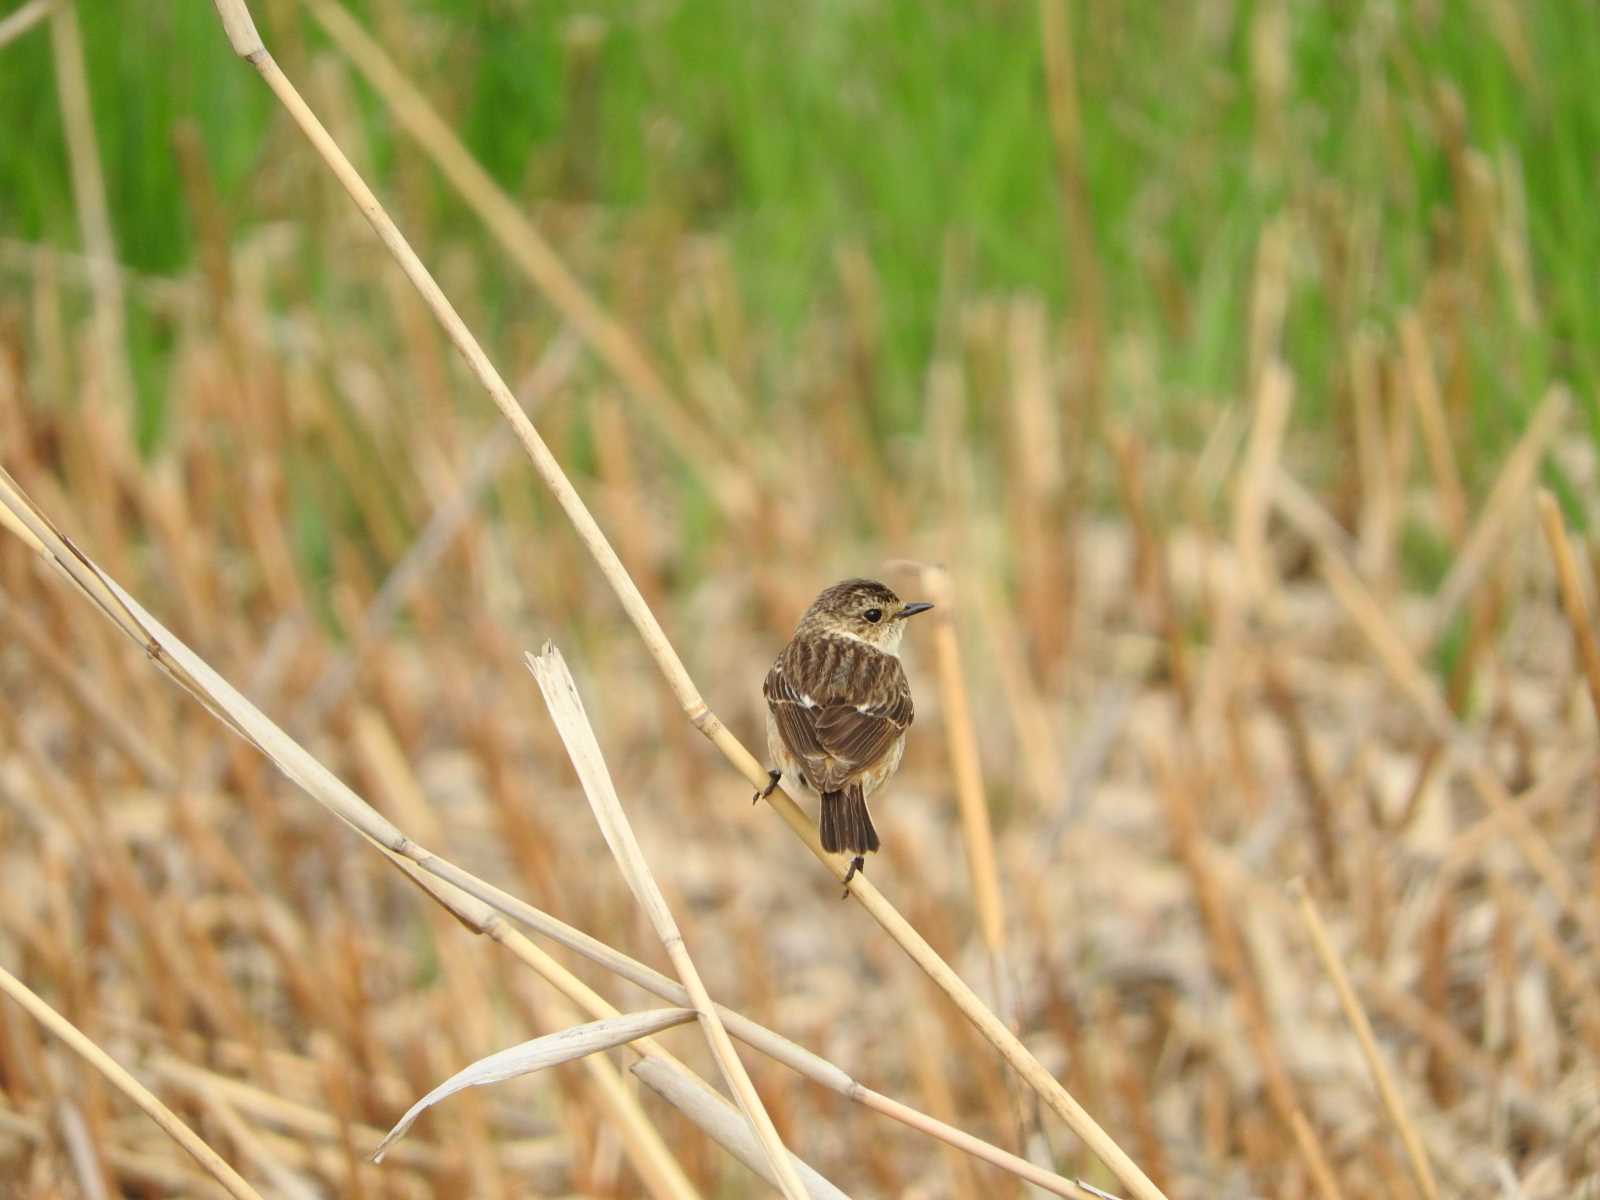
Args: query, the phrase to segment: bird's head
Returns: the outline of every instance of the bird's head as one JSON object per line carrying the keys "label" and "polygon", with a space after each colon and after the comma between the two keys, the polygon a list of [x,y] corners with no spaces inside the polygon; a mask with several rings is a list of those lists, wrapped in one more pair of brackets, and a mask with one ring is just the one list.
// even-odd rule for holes
{"label": "bird's head", "polygon": [[796,633],[817,636],[844,636],[864,642],[886,653],[896,653],[903,633],[905,619],[934,607],[926,602],[904,603],[888,586],[876,581],[858,578],[842,581],[821,592],[802,618]]}

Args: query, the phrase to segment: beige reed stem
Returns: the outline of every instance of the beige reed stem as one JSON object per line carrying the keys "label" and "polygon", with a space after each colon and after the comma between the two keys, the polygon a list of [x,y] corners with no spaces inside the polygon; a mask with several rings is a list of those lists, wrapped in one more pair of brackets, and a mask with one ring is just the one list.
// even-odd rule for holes
{"label": "beige reed stem", "polygon": [[[344,187],[439,320],[446,333],[517,434],[542,480],[551,490],[631,620],[692,724],[711,740],[753,787],[765,786],[767,771],[710,710],[644,599],[589,510],[471,332],[364,181],[265,49],[243,0],[213,0],[234,50],[255,67]],[[867,911],[945,993],[1137,1200],[1165,1200],[1162,1192],[937,953],[863,875],[857,874],[849,887]],[[774,791],[768,801],[812,853],[842,880],[847,867],[842,858],[824,853],[811,822],[786,791]]]}
{"label": "beige reed stem", "polygon": [[127,348],[123,290],[90,101],[89,87],[75,0],[58,0],[52,11],[52,35],[58,92],[74,193],[94,299],[94,328],[104,372],[106,408],[122,422],[130,412],[134,392]]}
{"label": "beige reed stem", "polygon": [[1290,884],[1291,894],[1298,904],[1301,917],[1318,957],[1334,985],[1342,1009],[1355,1034],[1384,1106],[1401,1139],[1418,1186],[1427,1200],[1438,1200],[1439,1192],[1425,1149],[1379,1049],[1370,1023],[1327,932],[1319,912],[1303,882],[1297,879]]}
{"label": "beige reed stem", "polygon": [[[75,549],[0,469],[0,523],[76,585],[165,671],[220,720],[256,746],[311,797],[366,838],[468,928],[504,945],[594,1019],[617,1016],[614,1009],[495,914],[504,914],[674,1005],[692,1005],[683,985],[469,873],[405,835],[345,785],[145,611],[88,558]],[[835,1065],[732,1010],[718,1008],[722,1021],[734,1036],[829,1090],[946,1142],[1059,1196],[1082,1194],[1074,1183],[862,1085]],[[683,1195],[688,1183],[634,1105],[615,1112],[624,1129],[636,1131],[626,1142],[647,1180],[656,1179],[666,1188],[653,1193]],[[618,1081],[603,1080],[609,1100],[632,1100]],[[165,786],[166,774],[152,780]]]}
{"label": "beige reed stem", "polygon": [[30,0],[0,20],[0,49],[5,46],[51,15],[57,0]]}
{"label": "beige reed stem", "polygon": [[749,1119],[788,1200],[803,1200],[807,1192],[726,1030],[623,809],[575,683],[558,649],[548,642],[537,656],[526,656],[604,836],[632,892],[649,919],[689,995],[718,1068]]}
{"label": "beige reed stem", "polygon": [[125,1069],[71,1023],[4,968],[0,968],[0,990],[9,996],[141,1109],[225,1188],[230,1195],[245,1200],[262,1200],[259,1195],[225,1160]]}

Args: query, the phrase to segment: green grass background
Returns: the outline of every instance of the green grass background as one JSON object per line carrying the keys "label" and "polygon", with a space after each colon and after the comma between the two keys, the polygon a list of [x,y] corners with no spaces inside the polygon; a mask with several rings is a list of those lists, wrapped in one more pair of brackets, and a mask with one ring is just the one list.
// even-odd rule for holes
{"label": "green grass background", "polygon": [[[915,425],[948,245],[962,246],[971,290],[1039,292],[1060,313],[1072,307],[1041,60],[1038,4],[1011,0],[958,4],[871,0],[755,5],[739,0],[633,4],[498,0],[357,6],[381,40],[401,24],[412,32],[399,57],[497,179],[530,206],[586,205],[618,231],[651,214],[728,241],[748,311],[780,341],[840,297],[834,254],[845,243],[863,247],[881,279],[886,345],[874,419],[885,433]],[[1505,441],[1550,378],[1568,379],[1588,403],[1600,360],[1600,8],[1590,1],[1442,0],[1432,3],[1285,4],[1289,74],[1283,104],[1261,113],[1252,82],[1252,37],[1264,10],[1254,3],[1092,3],[1069,4],[1078,60],[1086,175],[1106,289],[1109,338],[1147,351],[1165,397],[1232,397],[1242,389],[1250,281],[1261,229],[1278,214],[1317,203],[1375,221],[1377,253],[1351,312],[1335,314],[1315,281],[1296,285],[1285,335],[1305,414],[1328,411],[1352,320],[1387,325],[1443,259],[1457,184],[1437,119],[1441,94],[1459,94],[1470,148],[1521,173],[1538,311],[1531,327],[1515,321],[1504,289],[1492,286],[1469,318],[1471,429],[1488,451]],[[194,266],[194,242],[171,143],[174,121],[196,121],[235,229],[290,213],[260,180],[275,169],[266,147],[297,148],[260,80],[228,52],[210,3],[80,0],[96,116],[120,252],[138,270],[177,274]],[[78,241],[45,29],[0,54],[0,235],[72,247]],[[293,3],[256,1],[257,20],[291,73],[328,48]],[[442,184],[412,221],[476,247],[493,274],[497,255]],[[365,126],[381,192],[400,155],[420,156],[367,95]],[[136,314],[132,327],[145,404],[159,407],[162,330]],[[1252,150],[1265,120],[1283,128],[1282,153],[1264,168]],[[1181,312],[1164,305],[1150,264],[1159,258],[1181,287]],[[592,57],[575,48],[583,29],[600,30]],[[1385,95],[1387,119],[1372,120],[1371,97]]]}

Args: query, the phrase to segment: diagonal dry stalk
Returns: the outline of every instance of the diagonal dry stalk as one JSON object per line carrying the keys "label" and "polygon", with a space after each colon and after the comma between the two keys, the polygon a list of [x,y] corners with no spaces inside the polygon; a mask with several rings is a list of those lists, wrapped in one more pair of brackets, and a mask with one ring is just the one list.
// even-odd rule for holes
{"label": "diagonal dry stalk", "polygon": [[1438,1200],[1439,1192],[1425,1149],[1377,1045],[1371,1025],[1335,949],[1313,900],[1303,882],[1297,879],[1290,884],[1291,895],[1297,902],[1302,920],[1318,956],[1335,987],[1341,1007],[1356,1036],[1385,1108],[1401,1139],[1418,1185],[1427,1200]]}
{"label": "diagonal dry stalk", "polygon": [[344,7],[332,0],[303,0],[307,9],[431,158],[446,179],[508,253],[513,263],[544,293],[647,412],[651,421],[663,432],[682,462],[699,472],[722,509],[734,519],[752,515],[756,496],[747,478],[725,454],[715,464],[705,461],[718,442],[675,396],[643,345],[596,301],[516,203],[495,182],[405,74]]}
{"label": "diagonal dry stalk", "polygon": [[1538,513],[1556,571],[1562,604],[1578,648],[1591,701],[1596,717],[1600,721],[1600,649],[1591,624],[1589,611],[1580,580],[1578,566],[1569,541],[1559,506],[1551,493],[1542,489],[1537,496]]}
{"label": "diagonal dry stalk", "polygon": [[1357,575],[1338,545],[1325,537],[1323,521],[1302,521],[1296,509],[1286,507],[1281,511],[1317,549],[1319,570],[1346,615],[1367,639],[1384,670],[1450,750],[1455,763],[1490,810],[1499,819],[1525,860],[1586,934],[1592,946],[1600,946],[1600,919],[1562,861],[1526,813],[1515,805],[1506,786],[1492,768],[1483,746],[1460,724],[1428,672],[1420,664],[1392,619]]}
{"label": "diagonal dry stalk", "polygon": [[[503,944],[579,1008],[598,1020],[616,1016],[618,1011],[493,914],[503,913],[674,1005],[690,1005],[689,993],[681,984],[482,880],[404,836],[139,607],[104,572],[70,545],[0,470],[0,522],[76,584],[163,669],[222,721],[269,757],[311,797],[367,838],[464,926]],[[865,1086],[829,1062],[738,1013],[717,1006],[723,1023],[739,1039],[833,1092],[957,1148],[1059,1196],[1081,1196],[1079,1185]],[[605,1105],[625,1132],[625,1146],[654,1195],[693,1197],[692,1187],[608,1061],[586,1059]],[[160,787],[171,785],[171,773],[146,757],[140,760]],[[696,1078],[673,1090],[689,1089],[714,1101],[721,1099]],[[564,1008],[551,1011],[559,1025],[574,1024]],[[438,825],[429,819],[419,826],[425,836]],[[648,1056],[653,1046],[631,1046]]]}
{"label": "diagonal dry stalk", "polygon": [[29,0],[0,20],[0,48],[4,47],[50,16],[58,0]]}
{"label": "diagonal dry stalk", "polygon": [[0,989],[82,1058],[151,1118],[225,1188],[229,1194],[242,1200],[261,1200],[259,1194],[224,1160],[155,1096],[109,1055],[21,982],[0,967]]}
{"label": "diagonal dry stalk", "polygon": [[[0,522],[66,575],[156,662],[228,727],[262,751],[290,779],[379,850],[468,929],[498,941],[580,1007],[599,1018],[615,1017],[618,1012],[516,931],[506,926],[490,905],[425,872],[442,862],[380,815],[219,676],[52,527],[0,469]],[[698,1194],[619,1080],[598,1077],[603,1097],[623,1129],[635,1134],[624,1143],[654,1195],[690,1200]],[[695,1078],[685,1086],[711,1091]],[[674,1061],[672,1069],[687,1071]]]}
{"label": "diagonal dry stalk", "polygon": [[536,679],[606,841],[633,894],[650,921],[690,997],[717,1065],[756,1131],[784,1194],[791,1200],[801,1200],[806,1190],[717,1012],[675,920],[628,821],[574,681],[558,649],[547,642],[538,656],[526,655],[527,664]]}
{"label": "diagonal dry stalk", "polygon": [[[648,605],[589,510],[481,346],[371,190],[267,51],[243,0],[214,0],[233,49],[257,70],[347,192],[425,301],[503,416],[511,423],[540,477],[550,489],[643,640],[691,723],[708,737],[754,788],[764,787],[768,777],[762,765],[717,718],[699,692]],[[1069,1127],[1139,1200],[1165,1200],[1161,1191],[880,892],[859,872],[848,886],[867,911],[940,988]],[[812,823],[786,791],[773,791],[768,802],[815,856],[842,880],[847,870],[844,858],[824,853]]]}

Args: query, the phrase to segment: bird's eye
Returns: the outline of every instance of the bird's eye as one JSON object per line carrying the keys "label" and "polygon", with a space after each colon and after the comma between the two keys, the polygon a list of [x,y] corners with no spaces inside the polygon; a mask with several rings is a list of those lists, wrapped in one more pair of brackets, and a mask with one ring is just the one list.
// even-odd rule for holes
{"label": "bird's eye", "polygon": [[863,614],[864,618],[869,622],[874,623],[881,621],[883,614],[882,610],[878,608],[872,608],[867,610]]}

